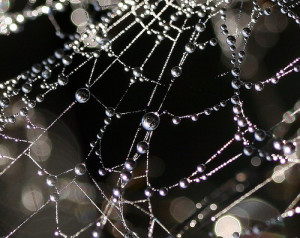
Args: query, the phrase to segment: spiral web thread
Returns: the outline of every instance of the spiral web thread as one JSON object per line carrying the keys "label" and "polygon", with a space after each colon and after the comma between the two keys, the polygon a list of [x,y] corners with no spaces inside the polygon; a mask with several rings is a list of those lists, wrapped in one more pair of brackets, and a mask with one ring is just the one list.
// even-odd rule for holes
{"label": "spiral web thread", "polygon": [[[294,59],[271,77],[254,85],[239,80],[243,62],[236,60],[230,70],[216,76],[221,78],[231,74],[235,78],[231,83],[234,90],[233,95],[208,108],[185,115],[176,115],[163,107],[169,92],[177,80],[184,80],[185,64],[187,59],[201,50],[208,50],[218,44],[214,37],[204,41],[201,37],[206,25],[213,19],[220,18],[226,24],[226,11],[232,4],[226,1],[210,1],[199,3],[191,1],[180,4],[174,1],[127,1],[119,3],[117,7],[110,11],[109,20],[105,19],[98,24],[89,24],[80,36],[71,36],[63,52],[56,52],[54,62],[41,67],[35,66],[29,71],[33,76],[22,74],[1,84],[3,95],[1,99],[1,137],[14,143],[27,145],[25,149],[16,157],[2,155],[0,159],[9,161],[1,171],[0,176],[4,175],[21,159],[31,160],[39,172],[36,174],[51,184],[50,197],[46,202],[8,234],[0,234],[6,237],[12,237],[27,222],[51,203],[55,203],[56,210],[54,235],[62,237],[78,237],[91,227],[96,227],[99,231],[109,224],[123,237],[139,237],[139,234],[130,229],[125,218],[125,206],[133,206],[149,219],[149,225],[147,229],[148,237],[155,237],[156,226],[163,229],[166,236],[171,235],[179,237],[184,236],[186,228],[174,232],[156,217],[152,205],[152,192],[165,196],[171,189],[184,188],[193,183],[201,183],[242,158],[256,149],[248,135],[261,130],[243,112],[243,102],[238,96],[242,87],[260,92],[266,87],[299,72],[299,58]],[[164,88],[165,92],[159,104],[150,116],[154,117],[148,126],[155,126],[157,118],[166,117],[172,118],[173,123],[179,126],[181,120],[190,120],[197,121],[199,117],[213,116],[224,108],[233,106],[238,113],[234,116],[237,126],[235,137],[230,139],[214,154],[188,176],[175,183],[162,188],[153,188],[149,179],[149,163],[151,151],[151,139],[156,131],[148,128],[141,122],[137,128],[124,163],[110,168],[106,167],[105,159],[101,155],[101,140],[105,137],[107,128],[114,125],[113,120],[118,120],[138,114],[142,118],[151,106],[160,88]],[[53,174],[31,154],[31,148],[62,119],[74,108],[91,101],[96,102],[102,112],[106,114],[104,125],[100,132],[95,132],[95,140],[91,142],[91,147],[83,162],[59,174]],[[65,234],[61,227],[58,209],[60,205],[59,196],[72,185],[75,185],[98,211],[99,218],[80,229],[74,234]],[[84,69],[90,72],[87,80],[82,82],[84,91],[77,90],[77,98],[70,102],[62,113],[46,127],[38,126],[30,119],[30,111],[47,100],[47,96],[65,85],[67,80],[71,84],[79,71]],[[292,20],[294,24],[299,24],[299,18],[294,11],[300,2],[292,0],[290,3],[276,2],[266,2],[267,8],[261,4],[246,3],[251,7],[251,17],[241,34],[239,28],[234,32],[224,33],[224,37],[219,39],[227,43],[233,52],[238,52],[234,47],[236,39],[243,39],[240,51],[247,53],[246,46],[257,21],[268,16],[273,8],[278,8]],[[101,79],[116,65],[120,65],[129,76],[123,80],[128,80],[128,86],[116,105],[108,105],[93,91],[94,87],[101,83]],[[299,136],[289,140],[275,141],[284,149],[267,154],[266,159],[284,164],[284,168],[272,175],[281,174],[299,164],[295,149]],[[149,99],[143,109],[123,112],[118,108],[137,83],[146,84],[153,88]],[[90,172],[86,163],[96,151],[99,158],[101,172],[119,175],[112,192],[106,193]],[[153,40],[153,45],[140,65],[136,68],[126,63],[126,55],[135,50],[135,43],[148,34]],[[162,42],[167,42],[169,48],[156,78],[148,78],[145,68],[155,52],[160,50]],[[143,180],[148,193],[144,199],[129,201],[123,194],[127,189],[128,180]],[[218,209],[210,219],[215,221],[235,206],[274,180],[272,176],[244,194],[226,207]],[[17,119],[26,121],[26,130],[33,130],[38,132],[34,139],[29,140],[9,135]],[[102,206],[102,202],[93,200],[78,181],[84,173],[88,176],[107,205]],[[233,157],[221,160],[220,155],[237,141],[243,144],[245,152],[239,152]],[[282,213],[277,220],[300,213],[300,209],[297,205],[300,199],[299,194]],[[146,167],[143,174],[137,175],[129,169],[126,170],[126,162],[134,163],[146,158]],[[125,47],[118,52],[113,49],[131,29],[139,29],[138,33],[134,35]],[[22,98],[23,107],[16,113],[10,113],[11,101]],[[74,178],[63,187],[59,187],[55,182],[69,173]],[[136,151],[137,138],[144,134],[145,151]],[[94,72],[107,58],[102,59],[105,54],[109,56],[108,65],[99,75]],[[181,51],[182,53],[177,65],[169,65],[175,51]],[[220,165],[206,172],[205,167],[220,157]],[[176,47],[184,35],[189,37],[184,49]],[[242,1],[239,5],[238,22],[246,4]],[[49,17],[57,32],[61,30],[50,13]],[[116,220],[109,218],[112,212],[116,213],[121,224],[116,225]],[[30,91],[36,84],[40,92],[34,95]],[[265,140],[274,140],[276,136],[263,134]],[[81,59],[81,63],[77,65],[71,61],[76,57]],[[290,117],[297,117],[300,107],[292,113]],[[200,19],[198,24],[193,20],[196,15]],[[89,48],[90,44],[96,44],[99,48]],[[47,0],[48,7],[54,3]],[[56,70],[58,76],[50,75]],[[284,120],[275,125],[283,124]],[[49,12],[44,9],[45,15]],[[93,235],[97,237],[96,231]]]}

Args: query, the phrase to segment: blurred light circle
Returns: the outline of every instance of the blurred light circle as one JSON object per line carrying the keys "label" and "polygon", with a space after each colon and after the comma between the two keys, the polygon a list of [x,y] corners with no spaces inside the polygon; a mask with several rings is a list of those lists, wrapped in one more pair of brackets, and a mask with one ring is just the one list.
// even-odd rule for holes
{"label": "blurred light circle", "polygon": [[178,197],[171,202],[170,207],[170,212],[172,216],[176,221],[181,222],[182,222],[194,213],[196,209],[195,205],[193,201],[186,197]]}
{"label": "blurred light circle", "polygon": [[37,161],[45,161],[49,158],[51,154],[52,146],[51,141],[48,139],[44,140],[39,140],[35,142],[31,148],[31,152],[33,153],[34,157]]}
{"label": "blurred light circle", "polygon": [[210,207],[211,210],[216,210],[217,209],[217,205],[215,204],[211,204]]}
{"label": "blurred light circle", "polygon": [[260,166],[261,164],[261,159],[257,156],[253,157],[251,160],[251,164],[256,167]]}
{"label": "blurred light circle", "polygon": [[28,186],[23,190],[22,197],[22,203],[25,208],[30,211],[35,211],[39,209],[44,203],[44,197],[40,189],[36,187],[32,186]]}
{"label": "blurred light circle", "polygon": [[237,184],[236,187],[235,187],[237,192],[243,192],[245,188],[246,187],[242,184]]}
{"label": "blurred light circle", "polygon": [[9,0],[0,0],[0,14],[2,12],[6,12],[9,8],[11,4],[11,1]]}
{"label": "blurred light circle", "polygon": [[215,226],[215,232],[216,236],[219,236],[225,238],[231,238],[234,236],[232,236],[234,232],[238,232],[240,234],[242,229],[240,221],[235,217],[230,215],[225,215],[221,217],[220,217],[216,223]]}
{"label": "blurred light circle", "polygon": [[289,111],[288,111],[283,114],[283,118],[284,122],[289,123],[287,124],[293,123],[296,119],[295,113],[294,115],[293,112]]}
{"label": "blurred light circle", "polygon": [[74,25],[79,26],[81,26],[86,25],[89,19],[88,14],[84,9],[80,8],[79,8],[75,10],[74,10],[71,15],[71,19]]}
{"label": "blurred light circle", "polygon": [[284,182],[285,178],[285,174],[282,166],[279,165],[275,167],[274,170],[272,177],[273,181],[276,183],[280,183]]}
{"label": "blurred light circle", "polygon": [[246,181],[247,177],[247,175],[246,174],[241,172],[242,173],[238,173],[236,176],[236,180],[240,182],[242,182]]}

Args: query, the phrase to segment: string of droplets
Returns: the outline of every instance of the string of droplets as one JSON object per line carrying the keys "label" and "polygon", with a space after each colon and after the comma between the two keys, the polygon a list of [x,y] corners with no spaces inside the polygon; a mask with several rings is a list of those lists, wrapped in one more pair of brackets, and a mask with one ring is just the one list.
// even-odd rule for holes
{"label": "string of droplets", "polygon": [[[0,173],[3,174],[24,154],[39,167],[39,175],[47,175],[46,183],[55,190],[45,204],[32,215],[37,213],[52,200],[58,207],[61,192],[73,183],[85,194],[102,215],[99,221],[92,223],[101,228],[108,222],[121,234],[128,238],[138,236],[129,229],[123,216],[123,205],[128,204],[134,206],[150,217],[151,220],[147,236],[152,237],[155,224],[159,225],[170,235],[170,231],[155,217],[152,211],[150,199],[155,191],[162,196],[166,196],[169,190],[176,187],[187,188],[190,183],[198,183],[205,180],[242,156],[241,152],[209,172],[205,172],[206,165],[216,158],[235,141],[242,141],[245,147],[243,153],[247,156],[252,156],[257,149],[256,145],[245,136],[254,132],[254,141],[260,142],[273,137],[272,133],[260,129],[247,118],[243,110],[243,103],[239,97],[241,87],[252,89],[252,84],[244,82],[239,78],[241,65],[246,54],[245,50],[238,52],[239,57],[236,64],[236,53],[232,53],[232,61],[233,67],[230,73],[236,78],[230,83],[235,91],[231,98],[223,100],[218,104],[193,114],[181,116],[177,116],[166,110],[162,110],[162,106],[174,82],[183,74],[185,61],[189,55],[195,52],[196,48],[204,50],[207,45],[216,46],[218,41],[214,38],[203,43],[196,43],[200,35],[205,29],[208,20],[220,14],[222,19],[226,22],[226,8],[230,2],[226,1],[216,3],[209,1],[206,5],[186,2],[179,6],[171,1],[150,3],[146,1],[139,3],[134,2],[122,3],[108,15],[109,16],[97,25],[89,24],[85,32],[80,35],[69,36],[71,42],[65,44],[65,49],[56,51],[55,54],[40,64],[34,65],[31,70],[20,75],[0,85],[4,92],[0,102],[1,107],[1,130],[5,131],[6,125],[15,123],[18,116],[24,117],[28,123],[27,129],[42,130],[40,136],[34,141],[28,141],[3,135],[5,139],[13,139],[17,142],[22,142],[30,144],[18,158],[9,158],[13,161]],[[218,111],[229,103],[233,104],[234,119],[237,123],[237,134],[223,146],[203,164],[198,165],[195,171],[189,176],[172,185],[161,188],[153,188],[149,180],[149,168],[145,169],[145,175],[134,177],[132,172],[141,155],[146,154],[147,164],[149,163],[150,143],[151,137],[160,124],[160,117],[164,115],[172,117],[173,124],[178,125],[182,119],[188,118],[196,122],[201,115],[210,115],[212,111]],[[104,126],[96,136],[96,140],[91,142],[91,149],[83,162],[59,175],[53,175],[40,165],[30,154],[30,147],[66,113],[75,105],[79,103],[87,103],[93,97],[105,110]],[[43,102],[47,94],[69,83],[69,78],[93,59],[94,63],[89,79],[84,88],[78,89],[75,95],[75,101],[71,103],[61,115],[46,128],[42,128],[35,125],[30,121],[29,110]],[[139,127],[134,138],[125,163],[111,168],[106,168],[101,153],[101,140],[114,118],[120,119],[124,116],[137,113],[144,113]],[[108,107],[94,94],[92,88],[113,65],[118,62],[123,65],[125,72],[131,72],[133,76],[130,80],[127,88],[116,106]],[[119,112],[118,107],[129,90],[137,81],[148,83],[154,83],[155,87],[149,100],[149,106],[159,86],[167,87],[167,91],[158,110],[154,112],[149,112],[145,109],[127,112]],[[120,58],[138,39],[144,32],[150,35],[154,34],[157,38],[153,47],[140,67],[132,67],[128,65]],[[105,194],[88,171],[85,164],[93,152],[99,157],[101,167],[98,172],[102,177],[108,173],[118,173],[120,176],[111,198]],[[161,72],[157,80],[148,79],[143,71],[145,65],[159,45],[162,40],[170,40],[172,46]],[[160,82],[170,58],[182,33],[192,30],[189,41],[186,45],[179,64],[171,69],[171,78],[168,86]],[[88,196],[76,181],[82,174],[88,174],[103,197],[109,203],[104,212]],[[270,160],[290,161],[288,156],[295,152],[295,141],[287,141],[276,138],[273,143],[276,150],[284,152],[270,155],[261,149],[257,150],[260,156]],[[146,178],[145,199],[137,201],[128,201],[122,196],[130,179],[142,179]],[[269,83],[277,84],[279,80],[291,73],[299,72],[298,57],[268,80],[254,84],[255,91],[262,91],[265,85]],[[113,43],[138,23],[143,28],[132,41],[118,54],[112,50]],[[254,0],[251,22],[241,33],[244,38],[244,50],[252,30],[259,17],[270,14],[270,9],[261,9]],[[4,109],[8,107],[11,99],[21,94],[25,106],[17,113],[9,116],[5,115]],[[96,79],[92,80],[94,71],[103,51],[114,60]],[[235,45],[236,39],[241,34],[229,35],[226,24],[220,25],[221,29],[232,52],[236,51]],[[110,209],[116,209],[126,231],[126,234],[117,228],[109,218]],[[57,188],[57,182],[60,176],[75,171],[75,177],[67,186],[61,189]],[[135,20],[117,33],[110,39],[107,34],[131,15],[135,16]],[[93,35],[102,48],[91,53],[85,49],[90,45],[84,40]],[[45,91],[31,100],[28,95],[32,90],[33,85],[40,82],[39,87]],[[277,4],[283,8],[282,12],[297,21],[298,17],[280,2]],[[171,15],[169,23],[160,16],[169,8],[174,9],[175,14]],[[61,71],[56,82],[52,83],[46,81],[52,77],[52,71],[61,67]],[[188,19],[197,14],[201,20],[194,26],[187,26]],[[60,230],[58,213],[56,208],[56,221],[57,227],[56,236],[69,237]],[[72,59],[79,55],[86,58],[79,66],[72,65]],[[174,25],[176,21],[182,14],[186,18],[181,26]],[[156,20],[163,30],[159,31],[150,28]],[[145,130],[146,134],[143,141],[137,142],[137,136]],[[145,25],[142,19],[149,15],[154,19]],[[149,211],[144,210],[137,204],[144,203],[148,204]],[[167,33],[171,29],[175,30],[177,34],[174,38]],[[166,4],[159,12],[154,12],[159,4]],[[6,236],[12,236],[27,220]],[[137,9],[145,9],[144,13],[138,14]],[[65,71],[72,67],[71,72],[66,75]],[[110,24],[117,16],[122,16],[117,20]],[[97,231],[92,236],[97,237]],[[194,10],[199,6],[201,10]],[[77,237],[80,232],[72,236]],[[136,153],[133,149],[136,144]],[[95,150],[98,144],[99,149]]]}

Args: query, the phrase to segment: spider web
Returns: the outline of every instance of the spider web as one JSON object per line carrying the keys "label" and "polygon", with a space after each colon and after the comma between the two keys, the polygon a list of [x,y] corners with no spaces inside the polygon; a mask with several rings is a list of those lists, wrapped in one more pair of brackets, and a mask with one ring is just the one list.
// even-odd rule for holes
{"label": "spider web", "polygon": [[[53,228],[52,234],[61,237],[88,237],[92,231],[92,237],[100,237],[109,230],[116,237],[188,237],[191,230],[209,226],[261,189],[299,164],[296,148],[299,137],[294,135],[282,140],[275,130],[287,122],[295,122],[300,107],[285,115],[284,119],[272,127],[263,129],[256,125],[246,114],[247,96],[248,92],[263,93],[267,87],[280,82],[299,72],[299,57],[282,64],[281,68],[270,77],[255,83],[242,80],[243,62],[247,54],[247,47],[257,23],[262,18],[266,18],[278,8],[291,19],[291,24],[299,24],[299,18],[294,11],[299,2],[284,3],[280,2],[251,3],[242,1],[236,4],[226,1],[189,2],[163,1],[126,1],[120,3],[97,22],[90,23],[78,34],[68,36],[64,49],[56,52],[40,64],[34,65],[30,70],[2,83],[1,114],[1,138],[9,151],[2,150],[2,167],[0,175],[7,185],[16,172],[9,172],[24,161],[30,161],[28,173],[36,178],[40,187],[48,194],[45,200],[41,199],[41,190],[30,187],[30,199],[34,212],[26,217],[20,217],[21,221],[7,233],[0,234],[6,237],[14,237],[23,227],[49,207],[55,207],[55,212],[52,216]],[[167,223],[162,212],[164,200],[175,191],[182,193],[207,184],[214,177],[232,167],[236,174],[236,164],[257,154],[271,165],[281,163],[282,168],[249,188],[239,196],[227,186],[218,188],[216,192],[204,190],[213,194],[211,200],[203,199],[198,210],[176,225]],[[195,130],[212,131],[212,136],[207,135],[206,143],[214,144],[215,152],[201,150],[201,157],[196,164],[180,161],[185,166],[189,166],[189,173],[181,174],[181,167],[175,171],[171,164],[167,164],[177,175],[156,184],[151,181],[152,170],[159,170],[159,166],[152,166],[155,148],[168,142],[158,139],[178,128],[186,126],[185,121],[195,122]],[[197,63],[202,61],[201,55],[214,50],[221,45],[230,56],[231,67],[212,74],[205,72]],[[84,226],[75,225],[70,228],[63,226],[71,214],[67,211],[72,204],[65,203],[67,199],[75,202],[80,197],[82,204],[89,204]],[[298,195],[279,214],[264,221],[266,231],[284,219],[300,212]],[[83,148],[72,146],[74,134],[66,129],[64,121],[74,128],[71,121],[74,116],[80,117],[80,124],[85,124],[88,136],[82,138]],[[222,113],[235,123],[229,127],[228,137],[219,144],[217,128],[228,125],[222,114],[217,126],[206,129],[206,118],[213,118]],[[175,102],[182,97],[180,91],[190,92],[194,102],[182,108]],[[238,237],[249,233],[260,234],[259,227],[236,231],[228,236]],[[196,87],[188,79],[192,70],[200,70],[201,82]],[[47,114],[47,118],[38,115],[41,110],[53,104],[58,115]],[[54,17],[50,13],[49,18],[59,35],[64,37]],[[250,16],[245,25],[239,26],[244,11]],[[49,162],[44,159],[48,147],[54,147]],[[226,12],[235,9],[234,20],[228,20]],[[127,210],[136,212],[134,217],[127,216]],[[220,203],[220,207],[210,209],[214,202]],[[216,29],[212,35],[211,27],[212,22]],[[61,140],[59,132],[67,139]],[[92,188],[84,180],[92,182]],[[167,153],[174,149],[166,147]],[[200,97],[206,99],[198,103]],[[142,224],[144,230],[137,229]],[[107,179],[103,183],[101,176]]]}

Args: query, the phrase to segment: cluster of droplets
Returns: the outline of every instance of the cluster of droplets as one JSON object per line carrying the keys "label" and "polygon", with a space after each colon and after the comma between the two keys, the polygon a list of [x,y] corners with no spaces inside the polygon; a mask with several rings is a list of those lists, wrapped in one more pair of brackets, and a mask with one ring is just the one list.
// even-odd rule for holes
{"label": "cluster of droplets", "polygon": [[[72,63],[72,55],[67,53],[68,49],[64,48],[56,51],[53,56],[51,56],[45,60],[40,64],[36,64],[31,67],[31,69],[21,74],[15,78],[0,84],[0,88],[3,90],[2,95],[0,99],[0,122],[2,123],[0,126],[0,130],[3,131],[8,123],[15,123],[18,116],[25,117],[28,121],[28,129],[32,127],[32,125],[28,116],[29,110],[36,107],[37,104],[43,102],[46,95],[52,91],[56,90],[58,87],[67,85],[68,81],[68,77],[64,76],[63,74],[59,75],[56,82],[47,82],[52,76],[52,71],[57,68],[62,67],[63,69],[68,66]],[[11,115],[5,115],[5,109],[9,106],[11,99],[20,95],[22,95],[22,102],[24,103],[24,107],[20,108],[19,112]],[[33,97],[32,98],[31,93],[34,87],[38,87],[44,91]]]}

